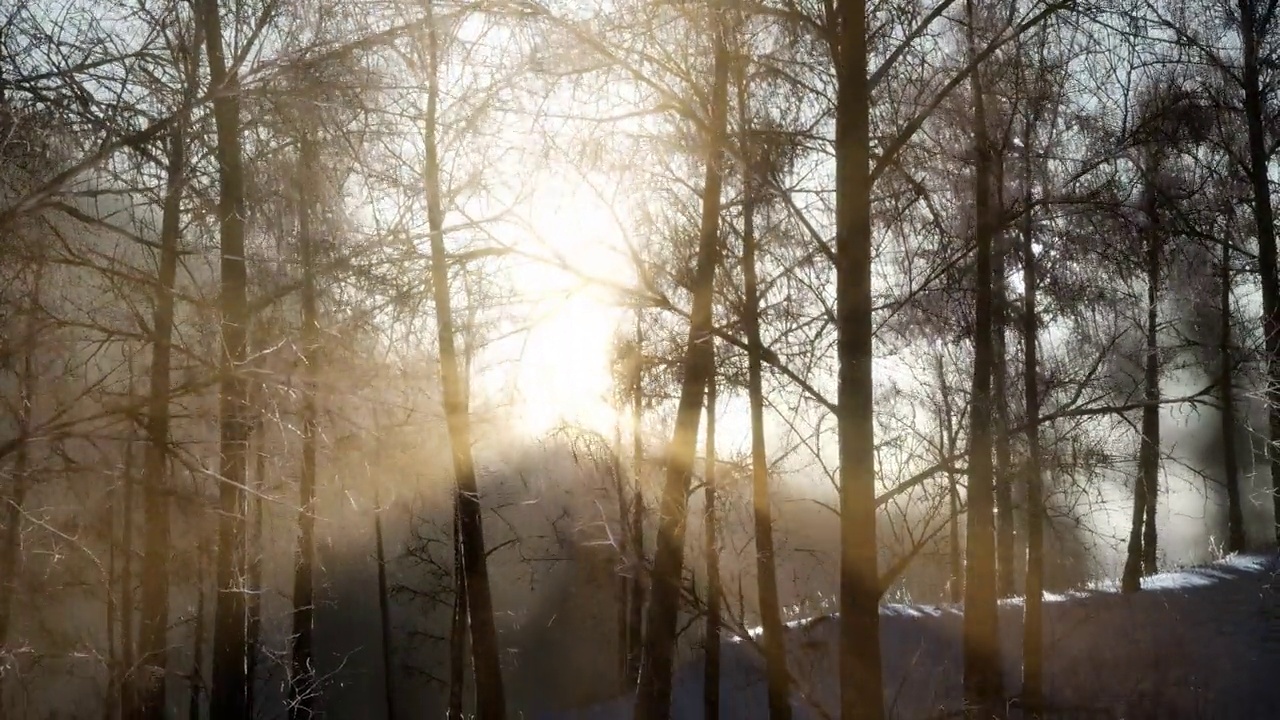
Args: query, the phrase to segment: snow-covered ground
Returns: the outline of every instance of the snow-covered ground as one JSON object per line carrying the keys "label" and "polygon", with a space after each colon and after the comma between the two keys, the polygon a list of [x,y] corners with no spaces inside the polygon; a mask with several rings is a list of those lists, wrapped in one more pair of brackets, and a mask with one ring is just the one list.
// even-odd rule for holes
{"label": "snow-covered ground", "polygon": [[[1272,556],[1248,555],[1146,579],[1141,594],[1121,595],[1115,582],[1102,583],[1083,591],[1045,599],[1047,695],[1057,717],[1097,720],[1204,720],[1210,718],[1280,718],[1280,563]],[[882,608],[882,648],[885,676],[885,701],[891,718],[906,720],[953,717],[961,699],[960,608],[892,605]],[[797,720],[837,717],[836,652],[838,617],[823,617],[790,625],[788,632],[789,666],[798,687],[793,706]],[[721,717],[745,720],[767,717],[762,660],[751,646],[737,640],[725,642]],[[1015,696],[1020,685],[1022,600],[1001,603],[1001,630],[1007,685]],[[673,719],[702,718],[702,663],[698,659],[676,670]],[[541,720],[625,720],[632,716],[629,697],[600,706],[546,717]]]}

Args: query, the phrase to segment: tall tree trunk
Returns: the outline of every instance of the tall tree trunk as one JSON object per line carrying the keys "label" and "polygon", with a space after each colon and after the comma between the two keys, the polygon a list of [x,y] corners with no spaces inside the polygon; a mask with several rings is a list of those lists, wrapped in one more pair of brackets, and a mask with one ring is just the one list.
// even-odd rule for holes
{"label": "tall tree trunk", "polygon": [[376,556],[380,628],[381,636],[381,656],[383,665],[385,716],[387,720],[395,720],[397,716],[394,691],[394,659],[390,605],[390,598],[386,567],[386,560],[382,518],[383,510],[377,489],[375,485],[374,512],[375,547]]}
{"label": "tall tree trunk", "polygon": [[[720,717],[721,651],[720,633],[722,620],[722,592],[719,561],[717,502],[717,460],[715,440],[717,391],[714,367],[707,383],[706,408],[707,419],[705,444],[706,464],[704,473],[705,525],[706,540],[705,555],[707,578],[707,605],[704,678],[704,719],[715,720]],[[710,339],[713,348],[712,353],[714,358],[714,339]]]}
{"label": "tall tree trunk", "polygon": [[1262,292],[1263,322],[1267,367],[1266,397],[1269,410],[1269,435],[1268,456],[1273,495],[1275,538],[1280,544],[1280,453],[1274,449],[1280,441],[1280,282],[1277,277],[1276,235],[1271,195],[1267,146],[1268,141],[1261,75],[1259,46],[1262,34],[1267,28],[1259,27],[1257,0],[1238,0],[1243,61],[1244,108],[1249,146],[1249,166],[1247,170],[1252,188],[1254,217],[1258,243],[1258,270]]}
{"label": "tall tree trunk", "polygon": [[[202,687],[205,629],[205,593],[203,585],[197,584],[197,605],[193,628],[193,651],[189,682],[190,688],[188,699],[188,720],[200,720],[200,698]],[[203,577],[205,551],[203,542],[197,542],[197,576]],[[244,717],[254,717],[250,714]]]}
{"label": "tall tree trunk", "polygon": [[[40,331],[36,318],[36,308],[40,307],[43,266],[38,263],[34,268],[31,292],[31,303],[26,309],[25,329],[20,340],[22,355],[18,392],[18,434],[20,442],[16,448],[9,489],[1,498],[5,521],[0,549],[0,651],[7,646],[13,606],[22,569],[21,537],[25,498],[30,487],[29,471],[33,405],[38,395],[36,365],[33,359]],[[4,684],[0,682],[0,714],[4,707]]]}
{"label": "tall tree trunk", "polygon": [[1043,708],[1044,661],[1043,645],[1044,531],[1044,504],[1042,483],[1039,426],[1038,344],[1037,273],[1034,243],[1031,125],[1029,121],[1023,127],[1023,189],[1026,210],[1022,223],[1023,282],[1024,287],[1023,316],[1024,392],[1028,456],[1026,499],[1027,562],[1025,577],[1025,592],[1023,688],[1023,703],[1029,717],[1038,718]]}
{"label": "tall tree trunk", "polygon": [[1148,349],[1148,358],[1145,376],[1145,404],[1143,412],[1143,436],[1140,461],[1145,489],[1145,519],[1143,528],[1142,557],[1143,574],[1148,576],[1157,573],[1157,509],[1159,493],[1160,451],[1160,385],[1159,381],[1160,363],[1158,344],[1158,314],[1155,295],[1158,279],[1158,258],[1151,258],[1149,285],[1149,302],[1147,335]]}
{"label": "tall tree trunk", "polygon": [[[133,457],[134,427],[131,418],[125,430],[123,471],[121,482],[112,487],[110,507],[106,617],[108,686],[104,701],[103,720],[110,720],[118,715],[125,717],[125,671],[130,666],[123,663],[122,656],[132,644],[132,579],[128,560],[132,550],[132,529],[131,514],[134,477]],[[129,380],[128,385],[128,397],[135,397],[134,357],[131,351],[127,360]],[[116,555],[124,555],[122,567],[117,571]],[[121,515],[121,527],[117,531],[117,515]],[[117,601],[117,591],[121,597]]]}
{"label": "tall tree trunk", "polygon": [[993,292],[993,360],[992,373],[993,427],[995,454],[995,483],[997,562],[997,591],[1002,598],[1016,595],[1015,540],[1015,519],[1013,509],[1010,438],[1008,432],[1008,365],[1006,335],[1007,318],[1006,239],[1003,233],[998,233],[994,241],[992,288]]}
{"label": "tall tree trunk", "polygon": [[[949,524],[949,575],[950,601],[955,604],[960,604],[963,600],[964,572],[960,534],[961,506],[959,498],[959,488],[956,473],[948,471],[947,475],[950,517]],[[935,358],[935,371],[939,385],[941,400],[939,423],[939,443],[940,463],[956,455],[956,440],[954,410],[951,404],[944,368],[944,361],[940,352]]]}
{"label": "tall tree trunk", "polygon": [[1127,547],[1126,561],[1122,574],[1122,592],[1129,593],[1141,590],[1143,530],[1147,500],[1146,496],[1147,484],[1141,473],[1134,481],[1134,498],[1131,516],[1131,524]]}
{"label": "tall tree trunk", "polygon": [[[762,364],[763,346],[760,330],[759,308],[760,302],[756,261],[757,242],[754,225],[754,169],[747,166],[744,179],[742,271],[744,280],[744,317],[748,348],[748,387],[751,423],[752,489],[758,592],[768,684],[768,703],[771,720],[791,720],[790,683],[776,573],[771,502],[768,479],[769,472],[764,433]],[[747,91],[745,77],[739,81],[739,104],[742,114],[742,146],[744,155],[750,159],[749,122],[746,111]]]}
{"label": "tall tree trunk", "polygon": [[1142,434],[1139,451],[1139,477],[1135,483],[1134,510],[1126,564],[1122,581],[1122,589],[1132,593],[1140,588],[1140,576],[1156,572],[1156,550],[1157,536],[1155,518],[1158,488],[1160,433],[1159,410],[1160,388],[1159,382],[1160,364],[1158,340],[1158,308],[1160,249],[1156,180],[1158,169],[1156,152],[1148,153],[1147,186],[1144,192],[1144,211],[1147,220],[1145,264],[1147,290],[1146,351],[1144,381],[1144,402],[1142,421]]}
{"label": "tall tree trunk", "polygon": [[[134,608],[132,567],[133,543],[134,472],[133,439],[134,426],[131,421],[127,428],[123,477],[119,487],[121,502],[113,509],[112,518],[111,579],[109,580],[107,617],[108,643],[111,654],[107,717],[131,718],[135,704],[132,672],[134,657],[133,616]],[[121,517],[118,553],[121,557],[121,565],[117,573],[115,565],[117,550],[114,523],[117,509]],[[129,397],[135,397],[133,353],[128,357]],[[120,598],[115,600],[118,587]]]}
{"label": "tall tree trunk", "polygon": [[[139,638],[142,672],[131,671],[137,686],[136,700],[126,700],[126,717],[136,717],[130,707],[137,702],[137,718],[159,720],[165,716],[165,679],[167,672],[167,636],[169,605],[168,557],[171,550],[170,499],[165,477],[170,431],[170,412],[172,341],[174,325],[174,294],[181,227],[181,201],[186,182],[186,136],[184,119],[176,123],[168,139],[167,161],[167,184],[162,219],[161,245],[155,296],[147,426],[148,443],[144,463],[144,546],[141,572],[142,578]],[[124,611],[132,615],[131,598]]]}
{"label": "tall tree trunk", "polygon": [[121,503],[116,496],[123,492],[123,483],[118,483],[111,489],[109,504],[110,508],[108,535],[109,539],[106,594],[106,638],[108,682],[104,699],[103,720],[112,720],[119,715],[122,707],[121,694],[123,669],[117,649],[117,620],[118,604],[116,596],[121,584],[116,562],[120,542],[116,516],[120,511]]}
{"label": "tall tree trunk", "polygon": [[630,589],[628,593],[628,630],[626,688],[631,689],[637,688],[643,651],[643,613],[645,602],[645,558],[644,525],[645,511],[643,485],[644,451],[642,430],[644,391],[644,352],[643,347],[642,310],[636,309],[634,383],[632,392],[633,458],[630,541],[632,549],[630,580]]}
{"label": "tall tree trunk", "polygon": [[248,563],[247,575],[246,622],[246,707],[251,718],[257,707],[257,680],[261,644],[263,581],[264,547],[262,494],[266,488],[266,473],[267,441],[263,418],[260,411],[254,422],[253,435],[257,435],[257,450],[253,454],[255,466],[253,492],[247,499],[251,520],[246,539]]}
{"label": "tall tree trunk", "polygon": [[466,601],[476,686],[478,720],[504,720],[506,706],[497,635],[487,568],[481,505],[472,454],[471,424],[456,349],[443,225],[444,215],[436,133],[439,90],[438,33],[434,20],[434,0],[427,0],[427,103],[424,131],[425,160],[424,181],[430,237],[432,290],[436,314],[442,390],[458,500],[458,527],[462,548]]}
{"label": "tall tree trunk", "polygon": [[1231,302],[1232,290],[1231,267],[1231,252],[1229,243],[1223,242],[1221,248],[1220,273],[1220,316],[1221,330],[1219,347],[1221,410],[1221,427],[1223,447],[1224,479],[1228,502],[1228,512],[1227,551],[1231,553],[1244,553],[1246,543],[1241,496],[1239,482],[1239,461],[1235,442],[1236,414],[1234,396],[1234,365],[1232,355],[1232,315]]}
{"label": "tall tree trunk", "polygon": [[300,255],[303,277],[301,290],[303,390],[302,405],[302,459],[299,485],[298,546],[293,593],[293,637],[289,691],[289,712],[291,720],[306,720],[313,716],[317,692],[313,653],[314,601],[313,575],[315,547],[314,533],[315,529],[317,428],[317,370],[319,341],[313,213],[315,206],[315,181],[319,171],[314,138],[304,129],[300,142],[299,205],[298,211]]}
{"label": "tall tree trunk", "polygon": [[448,706],[448,720],[461,720],[463,716],[467,642],[467,628],[468,624],[466,582],[461,532],[459,522],[459,497],[455,492],[452,529],[454,555],[453,568],[454,598],[451,619],[450,646],[450,664]]}
{"label": "tall tree trunk", "polygon": [[871,196],[869,117],[871,99],[867,63],[867,4],[865,0],[841,0],[836,6],[839,34],[835,136],[836,160],[836,254],[838,385],[838,438],[841,527],[839,676],[841,717],[845,720],[881,720],[884,716],[879,607],[881,592],[877,555],[874,421]]}
{"label": "tall tree trunk", "polygon": [[220,184],[219,218],[220,236],[221,384],[219,402],[220,440],[220,462],[218,544],[215,575],[218,590],[215,603],[213,673],[211,694],[211,717],[216,719],[245,717],[246,712],[244,558],[244,489],[247,473],[247,384],[240,371],[247,357],[246,334],[248,322],[247,283],[245,256],[245,184],[242,153],[238,70],[227,68],[218,0],[202,0],[203,25],[211,85],[215,92],[213,107],[217,138],[216,151]]}
{"label": "tall tree trunk", "polygon": [[635,720],[664,720],[670,716],[672,680],[688,500],[697,435],[706,387],[714,368],[711,345],[715,271],[719,253],[719,225],[721,205],[722,167],[727,117],[727,89],[730,60],[728,47],[726,22],[722,12],[713,12],[714,56],[710,124],[706,139],[707,160],[690,326],[684,360],[684,371],[674,430],[666,458],[667,472],[660,507],[660,518],[641,669],[635,705]]}
{"label": "tall tree trunk", "polygon": [[[619,567],[625,567],[631,556],[629,537],[630,533],[626,485],[622,465],[622,434],[619,408],[619,414],[615,419],[611,463],[611,472],[615,487],[618,515],[618,539],[617,544]],[[623,571],[618,573],[616,580],[617,613],[616,620],[617,665],[619,693],[624,693],[631,686],[627,683],[628,661],[628,615],[627,598],[629,586],[628,572]]]}
{"label": "tall tree trunk", "polygon": [[[992,451],[992,411],[991,380],[993,365],[993,315],[992,274],[994,229],[991,145],[989,140],[982,73],[979,68],[972,76],[975,172],[974,181],[975,204],[976,282],[974,371],[970,434],[970,453],[966,534],[966,579],[963,626],[964,692],[968,716],[985,720],[1001,711],[1002,682],[997,603]],[[967,31],[971,58],[977,53],[975,24],[978,20],[973,0],[966,0]]]}
{"label": "tall tree trunk", "polygon": [[[133,515],[135,478],[133,438],[134,426],[132,421],[129,425],[124,461],[121,542],[122,565],[119,580],[120,591],[119,616],[120,638],[120,664],[115,673],[115,693],[112,702],[117,702],[122,717],[133,718],[138,702],[133,687],[136,675],[135,658],[133,572]],[[129,396],[134,398],[133,359],[132,354],[129,358],[130,389]]]}

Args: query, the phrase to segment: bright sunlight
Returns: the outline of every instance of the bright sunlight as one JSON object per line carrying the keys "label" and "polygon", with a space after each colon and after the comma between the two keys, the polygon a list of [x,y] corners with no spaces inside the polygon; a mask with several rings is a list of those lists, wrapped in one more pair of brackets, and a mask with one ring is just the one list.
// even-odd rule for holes
{"label": "bright sunlight", "polygon": [[619,208],[609,206],[586,182],[552,182],[535,192],[529,205],[532,252],[560,259],[567,269],[541,263],[522,264],[514,281],[531,303],[529,332],[518,340],[514,410],[523,431],[538,438],[564,422],[608,433],[614,422],[614,411],[608,400],[612,388],[611,357],[615,329],[625,313],[609,293],[591,282],[598,277],[615,282],[630,282],[632,273],[621,254],[623,231],[619,224]]}

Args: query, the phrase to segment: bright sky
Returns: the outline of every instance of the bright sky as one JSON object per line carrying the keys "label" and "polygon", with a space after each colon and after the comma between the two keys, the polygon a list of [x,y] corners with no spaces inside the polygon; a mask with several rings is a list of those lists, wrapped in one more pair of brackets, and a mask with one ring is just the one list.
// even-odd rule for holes
{"label": "bright sky", "polygon": [[[529,301],[530,331],[503,342],[494,351],[499,357],[514,359],[515,410],[524,431],[538,437],[564,421],[609,433],[614,423],[614,411],[607,401],[612,385],[610,359],[615,329],[630,316],[604,292],[565,272],[535,263],[521,263],[514,275],[518,293]],[[521,249],[542,255],[558,254],[580,272],[629,283],[635,276],[619,249],[624,247],[624,233],[614,209],[579,179],[545,177],[528,203],[529,234],[521,244]]]}

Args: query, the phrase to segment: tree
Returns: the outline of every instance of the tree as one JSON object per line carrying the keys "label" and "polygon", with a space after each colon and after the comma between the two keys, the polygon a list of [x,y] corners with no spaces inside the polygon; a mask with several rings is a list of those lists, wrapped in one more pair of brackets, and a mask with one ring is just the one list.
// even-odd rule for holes
{"label": "tree", "polygon": [[709,129],[705,138],[707,158],[694,285],[694,299],[683,365],[683,375],[675,424],[667,453],[667,473],[659,508],[659,525],[652,580],[652,589],[645,629],[645,644],[635,706],[637,720],[663,720],[670,715],[672,678],[689,488],[697,433],[706,387],[715,365],[711,352],[712,303],[719,244],[720,199],[722,182],[722,159],[727,123],[727,92],[729,68],[728,25],[723,8],[712,6],[709,21],[714,47]]}
{"label": "tree", "polygon": [[302,316],[302,361],[304,368],[302,410],[302,457],[299,487],[299,534],[293,598],[293,635],[289,703],[291,720],[310,718],[314,713],[315,680],[314,657],[314,592],[313,575],[315,547],[317,412],[316,383],[319,343],[319,324],[316,291],[315,243],[313,218],[316,196],[313,188],[318,172],[316,140],[311,129],[302,129],[299,138],[299,188],[298,233],[303,277],[301,294]]}
{"label": "tree", "polygon": [[246,713],[245,637],[245,601],[241,586],[246,565],[243,555],[244,515],[249,425],[246,418],[248,385],[240,373],[247,356],[246,332],[249,320],[245,258],[245,186],[241,131],[238,66],[228,65],[218,0],[203,0],[200,7],[211,87],[215,90],[214,116],[217,133],[216,150],[220,191],[218,214],[220,240],[221,384],[219,396],[220,460],[218,544],[215,575],[218,591],[215,604],[213,682],[211,690],[211,716],[226,719]]}
{"label": "tree", "polygon": [[835,125],[836,171],[836,316],[839,360],[838,417],[841,549],[840,562],[840,709],[843,720],[879,720],[884,717],[879,622],[880,585],[877,558],[874,447],[874,388],[872,372],[872,268],[870,130],[871,83],[867,72],[869,6],[861,0],[842,0],[836,7],[839,38],[836,60],[837,90]]}
{"label": "tree", "polygon": [[461,546],[465,580],[464,584],[477,694],[477,717],[481,720],[500,720],[505,716],[506,706],[497,635],[490,592],[481,505],[472,453],[471,423],[456,351],[444,234],[444,212],[439,174],[436,117],[439,92],[438,30],[433,12],[433,2],[426,3],[426,44],[424,52],[427,77],[426,106],[423,128],[425,156],[423,179],[430,236],[432,295],[436,312],[441,386],[445,409],[457,495],[457,531]]}
{"label": "tree", "polygon": [[[148,441],[144,465],[144,541],[139,651],[148,668],[141,674],[137,697],[138,717],[153,720],[163,717],[165,710],[165,688],[169,607],[168,556],[170,552],[170,510],[165,470],[169,454],[172,351],[172,339],[175,321],[175,289],[182,224],[182,201],[187,182],[187,164],[189,115],[182,112],[168,134],[165,153],[167,182],[163,210],[160,253],[154,303],[152,352],[146,432]],[[196,93],[201,43],[200,23],[193,19],[189,26],[189,36],[178,40],[174,61],[182,68],[185,84],[180,101],[185,107]],[[134,704],[128,700],[126,709]]]}
{"label": "tree", "polygon": [[[965,709],[974,718],[996,712],[1003,691],[996,595],[996,559],[992,462],[992,406],[991,383],[993,362],[992,331],[993,313],[992,268],[995,221],[993,206],[991,142],[988,137],[987,98],[980,71],[972,75],[974,178],[974,224],[976,276],[974,375],[970,418],[969,465],[967,496],[965,608],[963,638]],[[972,0],[965,0],[970,58],[977,55],[976,26],[978,19]]]}
{"label": "tree", "polygon": [[[1280,280],[1277,269],[1276,236],[1269,167],[1276,148],[1269,135],[1269,108],[1275,102],[1274,91],[1264,78],[1276,65],[1271,39],[1276,29],[1276,7],[1271,3],[1254,0],[1233,0],[1210,4],[1206,18],[1203,5],[1181,8],[1171,17],[1160,8],[1152,7],[1152,15],[1161,26],[1171,31],[1177,43],[1201,58],[1236,96],[1228,101],[1239,108],[1245,131],[1246,146],[1241,153],[1233,146],[1229,151],[1239,176],[1247,183],[1257,248],[1254,267],[1261,285],[1263,338],[1267,380],[1264,394],[1268,409],[1269,449],[1280,436]],[[1272,481],[1273,511],[1280,518],[1280,454],[1269,450],[1267,454]],[[1234,27],[1234,38],[1220,40],[1211,34],[1221,25],[1218,18],[1225,19],[1228,27]],[[1238,47],[1239,57],[1233,58],[1225,51],[1226,47]],[[1280,524],[1276,524],[1276,538],[1280,542]]]}
{"label": "tree", "polygon": [[[743,175],[742,266],[744,301],[743,305],[748,359],[748,390],[751,420],[751,460],[753,523],[755,532],[757,581],[768,681],[768,697],[770,716],[773,720],[790,720],[790,684],[777,583],[771,502],[769,487],[769,468],[764,435],[763,348],[760,331],[760,296],[756,264],[755,191],[757,168],[749,165]],[[742,154],[750,163],[755,154],[750,141],[751,126],[747,104],[749,93],[745,71],[739,79],[738,99],[740,116]],[[767,156],[761,163],[769,163]]]}
{"label": "tree", "polygon": [[1160,457],[1160,431],[1159,408],[1160,391],[1159,302],[1159,283],[1161,271],[1161,243],[1156,184],[1161,169],[1156,149],[1147,151],[1143,171],[1144,182],[1143,209],[1146,225],[1143,232],[1146,247],[1145,264],[1147,292],[1146,351],[1144,379],[1144,398],[1146,402],[1143,411],[1139,464],[1141,477],[1135,481],[1134,505],[1127,559],[1123,577],[1123,588],[1132,593],[1140,588],[1140,576],[1155,573],[1156,530],[1155,515]]}
{"label": "tree", "polygon": [[[706,416],[704,490],[705,516],[704,523],[707,582],[704,691],[704,717],[710,720],[720,717],[721,657],[722,591],[720,578],[717,506],[717,459],[715,442],[717,385],[714,368],[708,380],[706,399]],[[712,345],[712,354],[714,358],[714,338],[708,340]]]}

